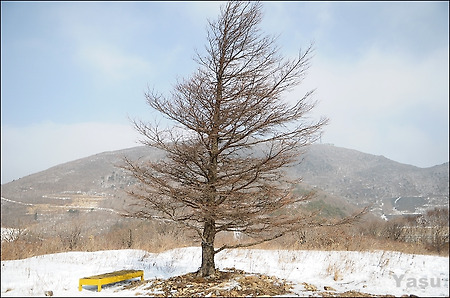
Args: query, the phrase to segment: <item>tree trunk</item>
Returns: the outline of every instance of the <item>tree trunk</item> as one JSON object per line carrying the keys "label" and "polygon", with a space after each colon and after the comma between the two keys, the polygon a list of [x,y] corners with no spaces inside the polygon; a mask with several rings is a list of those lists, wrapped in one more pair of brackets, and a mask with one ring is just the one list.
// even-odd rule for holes
{"label": "tree trunk", "polygon": [[215,230],[215,220],[210,218],[205,220],[203,235],[204,240],[202,242],[202,263],[198,273],[199,276],[206,277],[214,275],[215,271],[214,252],[214,243],[216,231]]}

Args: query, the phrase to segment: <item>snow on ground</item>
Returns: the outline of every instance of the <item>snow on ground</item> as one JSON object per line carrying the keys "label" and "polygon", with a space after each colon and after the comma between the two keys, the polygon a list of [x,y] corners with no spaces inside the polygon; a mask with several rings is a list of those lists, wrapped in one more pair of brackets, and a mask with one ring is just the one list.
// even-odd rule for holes
{"label": "snow on ground", "polygon": [[5,228],[1,227],[1,242],[7,241],[5,242],[13,241],[19,236],[21,235],[19,234],[25,232],[18,229],[10,228]]}
{"label": "snow on ground", "polygon": [[[216,266],[221,269],[234,267],[251,273],[260,273],[287,279],[295,284],[294,291],[298,296],[316,295],[314,293],[306,291],[302,283],[313,284],[322,292],[325,286],[333,287],[338,293],[353,290],[371,294],[414,295],[425,297],[449,296],[449,257],[408,254],[390,251],[355,252],[341,251],[300,251],[241,249],[224,251],[216,255]],[[125,269],[135,269],[144,270],[144,280],[170,277],[196,271],[201,263],[201,248],[191,247],[171,250],[160,253],[151,253],[141,250],[120,250],[89,252],[69,252],[32,257],[27,259],[1,262],[1,296],[44,296],[45,291],[53,291],[53,296],[81,296],[133,296],[146,294],[144,287],[131,290],[123,289],[124,282],[103,286],[102,291],[97,293],[95,286],[83,286],[82,292],[77,291],[79,278]]]}

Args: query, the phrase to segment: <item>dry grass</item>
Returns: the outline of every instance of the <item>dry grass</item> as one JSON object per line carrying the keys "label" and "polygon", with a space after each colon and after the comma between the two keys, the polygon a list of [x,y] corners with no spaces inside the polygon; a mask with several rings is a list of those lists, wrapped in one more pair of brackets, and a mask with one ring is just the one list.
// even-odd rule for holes
{"label": "dry grass", "polygon": [[[191,246],[199,246],[192,233],[177,226],[156,221],[128,220],[120,221],[105,231],[94,233],[94,229],[82,228],[82,221],[74,221],[63,225],[57,226],[50,232],[40,230],[36,227],[32,227],[13,241],[1,243],[1,260],[8,260],[21,259],[38,255],[49,254],[74,250],[79,251],[90,251],[124,249],[140,249],[156,253],[175,248]],[[252,247],[262,249],[320,250],[332,250],[363,251],[380,250],[399,251],[405,253],[438,255],[449,256],[449,250],[448,244],[438,253],[429,243],[415,242],[407,242],[391,239],[373,231],[367,232],[367,225],[360,226],[325,228],[317,228],[289,234],[272,242],[268,242]],[[233,243],[239,241],[231,234],[218,234],[215,245],[219,246],[224,243]],[[376,229],[380,229],[380,225],[375,225]]]}
{"label": "dry grass", "polygon": [[174,226],[157,222],[129,221],[124,221],[113,226],[105,231],[94,233],[94,229],[80,229],[79,222],[74,222],[65,226],[60,226],[55,230],[44,232],[37,227],[32,227],[13,241],[1,243],[1,260],[10,260],[21,259],[40,255],[71,251],[91,251],[125,249],[140,249],[156,253],[179,247],[193,246],[198,245],[192,241],[192,236],[179,228]]}
{"label": "dry grass", "polygon": [[[412,254],[434,255],[449,256],[449,248],[448,244],[438,253],[428,242],[407,242],[400,240],[393,240],[383,234],[375,235],[371,233],[365,233],[360,230],[367,227],[363,224],[360,226],[355,226],[324,228],[316,228],[287,235],[275,241],[264,243],[254,247],[262,249],[281,249],[304,250],[329,250],[352,251],[369,251],[376,250],[397,251]],[[376,227],[382,229],[382,222]]]}

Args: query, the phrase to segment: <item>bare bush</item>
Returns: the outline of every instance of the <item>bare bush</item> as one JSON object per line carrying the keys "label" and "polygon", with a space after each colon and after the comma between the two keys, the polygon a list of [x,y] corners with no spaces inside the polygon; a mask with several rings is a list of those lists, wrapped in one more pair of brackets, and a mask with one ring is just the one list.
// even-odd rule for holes
{"label": "bare bush", "polygon": [[429,241],[431,248],[439,253],[443,251],[446,246],[448,251],[449,235],[449,209],[447,208],[437,207],[426,212],[423,223],[430,231],[430,241]]}
{"label": "bare bush", "polygon": [[382,235],[388,239],[396,241],[399,241],[403,239],[404,235],[404,229],[405,223],[400,219],[396,219],[389,221],[384,225],[384,229],[382,233]]}
{"label": "bare bush", "polygon": [[59,234],[60,239],[64,247],[68,248],[70,251],[75,249],[80,242],[81,238],[81,233],[82,231],[80,226],[77,225],[70,229],[71,230],[64,231]]}

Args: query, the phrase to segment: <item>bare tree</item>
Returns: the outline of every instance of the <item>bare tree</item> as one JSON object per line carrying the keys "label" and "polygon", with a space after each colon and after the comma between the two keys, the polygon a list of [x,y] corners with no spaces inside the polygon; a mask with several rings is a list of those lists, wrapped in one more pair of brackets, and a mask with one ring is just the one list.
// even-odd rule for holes
{"label": "bare tree", "polygon": [[[300,181],[289,181],[282,170],[297,161],[304,147],[314,142],[320,137],[321,129],[327,122],[326,117],[312,122],[307,116],[316,104],[311,98],[312,90],[291,104],[282,99],[282,95],[301,83],[309,67],[313,50],[312,45],[299,53],[297,58],[290,60],[281,57],[272,37],[262,35],[259,28],[262,16],[260,3],[233,1],[223,5],[218,20],[209,22],[206,50],[203,54],[197,53],[195,60],[199,66],[197,71],[189,78],[177,83],[169,98],[151,90],[146,95],[146,100],[151,107],[177,124],[170,128],[163,128],[159,125],[133,120],[134,125],[143,137],[142,143],[165,151],[167,158],[154,162],[139,162],[126,159],[124,168],[130,171],[139,182],[129,194],[142,203],[138,211],[129,215],[145,218],[153,218],[156,210],[160,218],[180,223],[196,232],[202,245],[202,263],[197,274],[206,277],[215,273],[214,255],[224,249],[250,246],[275,239],[299,228],[326,224],[300,209],[294,209],[300,202],[311,199],[312,193],[301,196],[295,196],[291,190]],[[214,248],[217,233],[237,231],[247,236],[245,242]],[[348,223],[352,218],[345,218],[338,223]]]}

